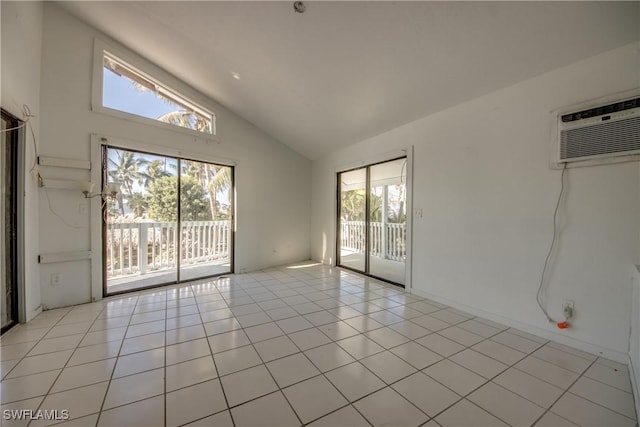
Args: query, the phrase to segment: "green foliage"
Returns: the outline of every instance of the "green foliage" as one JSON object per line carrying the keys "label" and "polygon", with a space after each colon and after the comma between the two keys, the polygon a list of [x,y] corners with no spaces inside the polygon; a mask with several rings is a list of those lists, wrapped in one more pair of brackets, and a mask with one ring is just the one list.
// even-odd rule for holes
{"label": "green foliage", "polygon": [[[343,191],[341,194],[341,215],[344,220],[349,221],[365,221],[365,208],[366,210],[365,189],[356,189],[358,190]],[[371,221],[378,222],[381,220],[381,214],[382,198],[375,194],[370,194],[370,215]]]}
{"label": "green foliage", "polygon": [[147,211],[149,207],[149,199],[148,195],[145,195],[139,192],[134,192],[128,199],[128,205],[129,207],[137,218],[143,217]]}
{"label": "green foliage", "polygon": [[[177,201],[178,187],[178,178],[170,175],[153,180],[148,189],[149,195],[148,194],[149,217],[157,221],[176,221],[178,205]],[[188,176],[181,177],[181,217],[183,221],[211,220],[211,214],[209,208],[209,202],[206,194],[202,187],[195,178]]]}

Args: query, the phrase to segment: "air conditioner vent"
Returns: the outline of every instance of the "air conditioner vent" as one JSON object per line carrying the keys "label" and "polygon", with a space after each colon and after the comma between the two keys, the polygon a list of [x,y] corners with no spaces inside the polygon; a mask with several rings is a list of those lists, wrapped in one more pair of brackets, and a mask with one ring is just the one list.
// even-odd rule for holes
{"label": "air conditioner vent", "polygon": [[640,152],[640,117],[635,116],[614,122],[604,122],[586,127],[579,128],[561,131],[560,160],[567,160],[600,155],[623,153],[627,155],[633,152]]}
{"label": "air conditioner vent", "polygon": [[617,99],[607,98],[608,102],[588,105],[582,104],[582,108],[568,109],[556,116],[558,133],[554,145],[552,164],[558,166],[563,163],[580,162],[582,166],[640,159],[640,99],[638,91],[634,90],[632,96]]}

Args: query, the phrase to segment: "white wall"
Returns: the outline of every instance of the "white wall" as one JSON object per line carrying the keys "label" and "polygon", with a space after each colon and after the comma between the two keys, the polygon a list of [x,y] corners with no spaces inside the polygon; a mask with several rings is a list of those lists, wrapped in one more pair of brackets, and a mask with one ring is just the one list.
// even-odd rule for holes
{"label": "white wall", "polygon": [[[42,45],[42,25],[43,7],[41,2],[14,2],[4,1],[0,3],[1,27],[1,106],[18,118],[23,119],[23,104],[27,104],[35,117],[30,120],[37,141],[40,134],[40,72]],[[38,247],[38,198],[37,173],[28,173],[34,160],[33,140],[27,129],[25,145],[25,173],[24,177],[25,193],[24,197],[25,215],[24,222],[25,226],[24,269],[25,294],[26,320],[31,320],[39,311],[40,302],[39,271],[37,263]]]}
{"label": "white wall", "polygon": [[[47,3],[44,8],[44,36],[42,66],[42,132],[40,155],[85,160],[90,160],[90,134],[94,133],[179,149],[191,153],[199,153],[206,159],[232,160],[237,163],[236,178],[237,200],[236,273],[309,258],[310,186],[310,161],[263,133],[247,122],[210,100],[204,102],[216,112],[220,133],[220,143],[206,142],[198,137],[90,111],[93,46],[95,36],[109,42],[107,38],[55,5]],[[48,209],[44,191],[40,195],[41,210],[40,221],[40,249],[42,253],[90,250],[89,218],[79,214],[79,205],[86,202],[78,191],[48,190],[54,210],[63,216],[69,224],[80,228],[68,227]],[[42,301],[48,308],[90,301],[90,265],[87,260],[41,266]],[[88,172],[47,168],[46,173],[57,178],[88,179]],[[62,275],[62,285],[52,286],[49,279],[53,273]]]}
{"label": "white wall", "polygon": [[419,120],[346,148],[313,162],[312,181],[312,258],[326,262],[334,258],[335,172],[340,166],[373,157],[390,150],[414,145],[414,209],[423,209],[423,218],[414,218],[413,262],[413,291],[487,316],[626,361],[632,275],[638,252],[638,221],[640,210],[637,162],[568,170],[567,175],[567,197],[561,214],[562,230],[557,256],[552,267],[547,299],[552,316],[560,317],[563,298],[574,300],[576,312],[572,327],[559,335],[537,308],[536,297],[540,274],[551,237],[553,210],[560,186],[560,171],[549,170],[551,110],[639,86],[638,44],[631,44],[548,73]]}

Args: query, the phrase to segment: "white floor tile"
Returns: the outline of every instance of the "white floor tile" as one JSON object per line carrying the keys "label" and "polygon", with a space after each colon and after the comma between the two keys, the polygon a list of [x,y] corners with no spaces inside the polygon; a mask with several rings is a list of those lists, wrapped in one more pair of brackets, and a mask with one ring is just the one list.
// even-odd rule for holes
{"label": "white floor tile", "polygon": [[258,365],[262,363],[258,354],[252,346],[248,345],[249,346],[240,347],[220,353],[215,353],[214,358],[218,371],[221,376],[225,375]]}
{"label": "white floor tile", "polygon": [[113,358],[75,366],[67,367],[62,370],[50,393],[54,393],[92,384],[110,380],[117,360]]}
{"label": "white floor tile", "polygon": [[[79,418],[91,414],[99,412],[109,383],[105,382],[71,390],[50,394],[43,400],[40,410],[60,410],[65,409],[69,411],[69,415],[71,419]],[[29,425],[35,427],[48,425],[51,423],[46,420],[36,420]]]}
{"label": "white floor tile", "polygon": [[331,382],[348,400],[352,402],[380,389],[384,388],[386,384],[370,371],[357,361],[326,373],[325,375]]}
{"label": "white floor tile", "polygon": [[390,328],[412,340],[417,339],[432,333],[432,332],[414,323],[407,320],[390,325],[389,328]]}
{"label": "white floor tile", "polygon": [[309,427],[370,427],[370,425],[362,415],[361,415],[351,406],[347,406],[321,418],[309,425]]}
{"label": "white floor tile", "polygon": [[165,363],[167,366],[193,359],[207,356],[211,354],[208,342],[205,338],[194,340],[167,346],[165,350]]}
{"label": "white floor tile", "polygon": [[7,378],[13,378],[26,375],[34,374],[47,371],[59,369],[63,368],[73,353],[73,350],[65,350],[52,353],[48,353],[34,356],[25,357],[8,373]]}
{"label": "white floor tile", "polygon": [[291,408],[281,392],[279,391],[268,395],[236,407],[231,410],[236,427],[272,426],[273,427],[295,427],[301,424],[295,413]]}
{"label": "white floor tile", "polygon": [[244,330],[251,342],[255,343],[280,336],[284,335],[283,331],[273,322],[270,322],[259,325],[246,328]]}
{"label": "white floor tile", "polygon": [[436,332],[443,329],[449,328],[451,325],[448,323],[436,318],[429,315],[425,315],[423,316],[411,319],[411,322],[415,323],[433,332]]}
{"label": "white floor tile", "polygon": [[165,336],[166,341],[166,345],[171,345],[179,343],[197,339],[204,338],[206,335],[203,325],[193,325],[195,326],[190,326],[171,330],[167,330]]}
{"label": "white floor tile", "polygon": [[365,333],[365,335],[383,347],[389,349],[400,345],[405,343],[409,341],[409,339],[403,335],[393,330],[388,327],[378,329]]}
{"label": "white floor tile", "polygon": [[392,385],[393,389],[415,405],[432,418],[462,398],[460,396],[423,373],[418,372]]}
{"label": "white floor tile", "polygon": [[509,426],[507,424],[469,401],[464,399],[454,405],[435,418],[435,421],[443,427],[492,427]]}
{"label": "white floor tile", "polygon": [[154,370],[112,380],[104,402],[104,409],[108,409],[151,397],[164,394],[164,368]]}
{"label": "white floor tile", "polygon": [[537,427],[573,427],[578,426],[568,420],[557,415],[552,412],[548,412],[534,425]]}
{"label": "white floor tile", "polygon": [[569,390],[570,392],[588,400],[596,403],[632,419],[636,418],[635,404],[632,393],[626,392],[586,377],[581,377]]}
{"label": "white floor tile", "polygon": [[276,322],[281,329],[287,334],[289,334],[306,329],[312,328],[314,326],[307,320],[301,316],[294,316],[296,317],[287,318]]}
{"label": "white floor tile", "polygon": [[6,417],[4,411],[16,411],[27,410],[36,411],[44,399],[44,396],[18,401],[0,406],[0,411],[2,414],[2,427],[27,427],[30,420]]}
{"label": "white floor tile", "polygon": [[527,373],[532,376],[540,379],[563,389],[568,388],[579,376],[577,373],[564,369],[558,366],[532,356],[529,356],[516,364],[514,367]]}
{"label": "white floor tile", "polygon": [[446,359],[445,359],[423,370],[423,372],[446,386],[460,395],[465,396],[485,383],[487,380],[476,373]]}
{"label": "white floor tile", "polygon": [[397,356],[388,351],[385,351],[368,357],[361,360],[361,363],[388,384],[390,384],[415,372],[415,368],[405,362]]}
{"label": "white floor tile", "polygon": [[164,396],[158,396],[153,398],[107,410],[102,412],[98,423],[98,427],[129,427],[152,426],[160,426],[164,425],[164,416],[165,412],[164,405]]}
{"label": "white floor tile", "polygon": [[391,349],[390,351],[411,365],[418,369],[423,369],[443,359],[442,357],[436,353],[420,345],[415,342],[411,341]]}
{"label": "white floor tile", "polygon": [[360,332],[346,323],[341,321],[332,323],[321,326],[317,328],[321,331],[331,339],[335,341],[353,336],[359,334]]}
{"label": "white floor tile", "polygon": [[549,408],[563,393],[562,389],[517,369],[511,368],[501,374],[492,381],[497,384],[523,397],[544,408]]}
{"label": "white floor tile", "polygon": [[320,372],[309,360],[303,353],[298,353],[267,363],[266,366],[276,381],[279,387],[283,388],[309,378],[320,374]]}
{"label": "white floor tile", "polygon": [[222,388],[218,379],[214,379],[203,383],[198,384],[166,394],[166,426],[171,427],[180,426],[226,409],[226,405]]}
{"label": "white floor tile", "polygon": [[[402,289],[320,264],[300,263],[304,268],[277,267],[250,273],[177,285],[74,307],[46,311],[27,324],[19,325],[0,338],[1,409],[35,409],[42,405],[73,407],[72,419],[59,427],[124,425],[233,427],[245,425],[300,425],[307,422],[317,426],[404,425],[438,426],[527,425],[551,426],[580,425],[633,425],[636,421],[627,366],[453,309],[442,304],[405,293]],[[10,427],[27,423],[2,422]]]}
{"label": "white floor tile", "polygon": [[492,378],[501,372],[507,369],[507,365],[470,349],[468,349],[449,357],[452,361],[461,365],[488,379]]}
{"label": "white floor tile", "polygon": [[358,335],[338,341],[336,343],[356,359],[360,359],[384,351],[384,348],[365,335]]}
{"label": "white floor tile", "polygon": [[125,355],[138,352],[160,348],[165,346],[165,331],[153,334],[145,335],[137,337],[125,339],[123,342],[120,355]]}
{"label": "white floor tile", "polygon": [[401,427],[418,426],[422,424],[428,420],[428,416],[419,410],[391,388],[388,387],[370,395],[354,404],[354,406],[374,427],[391,426]]}
{"label": "white floor tile", "polygon": [[542,344],[528,339],[512,333],[508,331],[506,331],[491,337],[491,340],[502,344],[519,351],[527,354],[531,353],[542,346]]}
{"label": "white floor tile", "polygon": [[230,407],[232,407],[275,391],[279,388],[264,365],[261,365],[225,376],[221,378],[222,385]]}
{"label": "white floor tile", "polygon": [[601,363],[594,363],[584,374],[584,376],[598,381],[627,392],[632,393],[629,371],[625,366],[623,369],[606,365]]}
{"label": "white floor tile", "polygon": [[165,363],[164,358],[165,352],[164,348],[151,350],[118,357],[113,377],[116,378],[162,367]]}
{"label": "white floor tile", "polygon": [[61,370],[55,370],[42,373],[24,376],[11,379],[5,379],[0,384],[0,403],[3,404],[31,398],[38,396],[46,395],[49,389],[58,376]]}
{"label": "white floor tile", "polygon": [[305,351],[305,353],[318,369],[324,372],[328,371],[355,361],[355,359],[335,343],[331,343]]}
{"label": "white floor tile", "polygon": [[253,345],[265,363],[291,354],[297,353],[299,350],[290,338],[286,336],[282,336],[268,340],[262,341]]}
{"label": "white floor tile", "polygon": [[250,344],[250,341],[246,334],[243,330],[237,330],[208,337],[209,342],[212,350],[214,354]]}
{"label": "white floor tile", "polygon": [[468,320],[457,325],[460,328],[473,333],[482,337],[487,338],[491,337],[501,332],[502,329],[491,326],[477,320],[473,318],[472,320]]}
{"label": "white floor tile", "polygon": [[167,366],[165,373],[166,379],[166,392],[172,391],[216,378],[217,374],[216,368],[212,356],[205,356],[200,358],[194,359],[176,364]]}
{"label": "white floor tile", "polygon": [[509,424],[518,426],[523,425],[532,425],[545,411],[545,409],[491,382],[490,382],[468,395],[467,399]]}
{"label": "white floor tile", "polygon": [[83,338],[85,334],[76,334],[63,337],[42,340],[31,349],[27,356],[33,356],[48,353],[56,352],[64,350],[75,349]]}
{"label": "white floor tile", "polygon": [[635,420],[624,416],[599,405],[594,404],[587,400],[571,393],[565,393],[555,405],[550,408],[552,412],[576,424],[583,426],[602,427],[625,426],[632,427],[636,424]]}
{"label": "white floor tile", "polygon": [[214,415],[206,417],[196,421],[184,425],[186,426],[191,427],[234,427],[234,425],[229,411],[223,411]]}
{"label": "white floor tile", "polygon": [[581,374],[592,364],[592,362],[583,358],[554,348],[548,345],[547,345],[532,353],[532,356],[539,358],[562,368]]}
{"label": "white floor tile", "polygon": [[430,350],[435,352],[441,355],[441,356],[448,357],[465,349],[463,345],[457,343],[449,339],[435,333],[433,333],[424,337],[417,339],[416,342]]}
{"label": "white floor tile", "polygon": [[289,402],[300,418],[304,423],[308,423],[329,413],[347,404],[348,403],[327,379],[322,376],[318,376],[284,389],[283,392]]}
{"label": "white floor tile", "polygon": [[485,340],[473,346],[472,349],[476,351],[510,366],[516,363],[526,357],[526,354],[496,342],[489,340]]}

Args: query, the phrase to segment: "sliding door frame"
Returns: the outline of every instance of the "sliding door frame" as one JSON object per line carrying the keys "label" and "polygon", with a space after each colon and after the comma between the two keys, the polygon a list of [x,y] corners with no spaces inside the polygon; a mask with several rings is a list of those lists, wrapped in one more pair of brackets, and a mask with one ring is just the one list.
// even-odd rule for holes
{"label": "sliding door frame", "polygon": [[[413,207],[412,205],[413,147],[410,147],[396,156],[385,157],[383,160],[374,160],[370,162],[361,162],[361,165],[337,170],[335,175],[336,179],[336,183],[335,236],[335,266],[407,289],[411,288],[412,265],[411,261],[412,245],[412,217]],[[406,159],[407,164],[405,181],[406,231],[405,245],[406,249],[405,270],[405,284],[400,284],[393,281],[370,273],[370,250],[371,246],[370,229],[370,215],[371,167],[401,159]],[[363,169],[366,171],[365,200],[365,267],[364,271],[359,270],[348,266],[341,265],[341,200],[342,184],[340,178],[340,174]]]}
{"label": "sliding door frame", "polygon": [[[2,254],[10,264],[11,274],[10,278],[11,294],[10,308],[11,314],[11,322],[0,329],[0,334],[3,334],[19,323],[26,321],[24,307],[24,233],[24,207],[23,198],[18,195],[24,194],[24,129],[28,124],[3,109],[1,113],[2,119],[8,121],[10,130],[6,135],[5,142],[11,145],[10,160],[3,156],[3,160],[11,163],[10,183],[3,181],[3,185],[11,185],[10,211],[11,213],[10,224],[11,235],[5,235],[5,241],[9,238],[9,253]],[[1,243],[6,246],[6,241]],[[6,214],[6,208],[2,215]]]}
{"label": "sliding door frame", "polygon": [[[230,207],[230,221],[231,225],[230,236],[231,249],[229,253],[229,259],[230,267],[228,272],[221,273],[180,281],[179,270],[180,263],[179,259],[181,248],[178,248],[177,273],[175,281],[141,287],[129,290],[107,293],[106,247],[105,243],[107,226],[103,214],[102,197],[92,198],[90,202],[91,217],[92,301],[96,301],[107,297],[183,283],[191,281],[223,276],[235,273],[236,229],[236,162],[229,159],[214,159],[205,154],[195,153],[189,153],[163,146],[138,142],[120,138],[110,138],[92,133],[91,138],[91,182],[100,183],[100,188],[93,191],[100,191],[108,181],[108,172],[104,165],[107,148],[126,150],[144,154],[168,157],[178,160],[178,167],[180,167],[180,160],[208,163],[231,168]],[[180,217],[180,199],[178,195],[178,220]],[[178,173],[178,187],[180,184],[180,173]]]}

